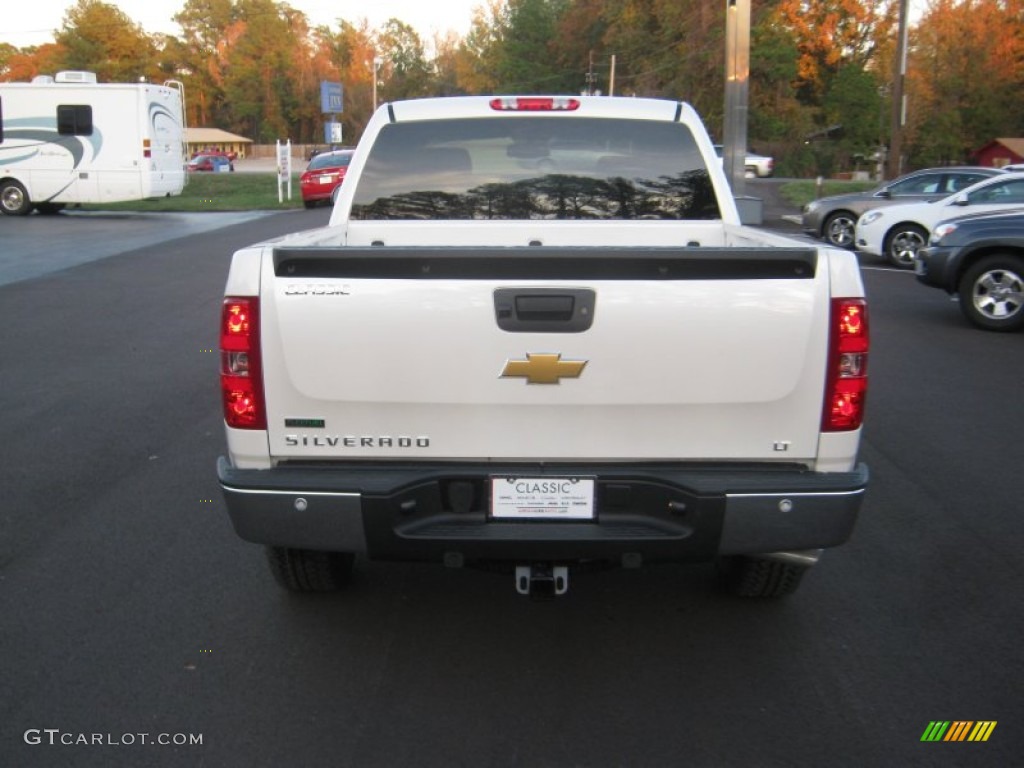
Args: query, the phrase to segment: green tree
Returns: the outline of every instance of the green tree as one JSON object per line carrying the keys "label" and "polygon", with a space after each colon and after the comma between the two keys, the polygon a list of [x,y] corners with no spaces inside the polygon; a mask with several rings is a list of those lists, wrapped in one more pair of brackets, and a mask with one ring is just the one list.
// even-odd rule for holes
{"label": "green tree", "polygon": [[568,5],[568,0],[509,0],[506,6],[502,42],[497,59],[498,86],[502,91],[520,93],[532,92],[541,93],[578,92],[580,85],[580,74],[566,72],[557,62],[558,41],[556,35],[558,24]]}
{"label": "green tree", "polygon": [[223,84],[226,103],[230,105],[231,129],[263,143],[291,137],[292,133],[288,120],[297,99],[291,76],[292,52],[299,44],[292,23],[292,9],[284,3],[278,3],[273,0],[237,0],[235,7],[237,16],[238,34],[227,55]]}
{"label": "green tree", "polygon": [[385,84],[381,90],[381,99],[392,100],[421,97],[430,95],[432,88],[432,69],[425,57],[423,44],[418,34],[412,27],[395,18],[390,18],[377,35],[377,54],[383,61],[381,77]]}
{"label": "green tree", "polygon": [[862,165],[877,147],[880,138],[881,100],[878,83],[872,73],[852,64],[839,70],[833,77],[823,100],[822,110],[826,125],[842,125],[842,130],[835,144],[836,155],[848,162],[852,159],[855,165]]}

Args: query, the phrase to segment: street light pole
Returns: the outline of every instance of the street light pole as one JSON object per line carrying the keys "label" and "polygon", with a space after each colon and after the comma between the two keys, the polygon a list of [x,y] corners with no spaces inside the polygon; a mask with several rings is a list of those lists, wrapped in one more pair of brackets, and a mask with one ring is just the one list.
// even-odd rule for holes
{"label": "street light pole", "polygon": [[375,56],[372,61],[373,69],[372,95],[373,111],[374,113],[377,109],[378,103],[377,86],[378,88],[378,75],[382,62],[381,57]]}

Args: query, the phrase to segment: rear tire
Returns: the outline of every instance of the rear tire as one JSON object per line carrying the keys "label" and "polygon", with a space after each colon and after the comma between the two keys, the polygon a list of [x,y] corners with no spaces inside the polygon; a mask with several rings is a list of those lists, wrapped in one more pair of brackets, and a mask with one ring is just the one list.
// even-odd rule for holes
{"label": "rear tire", "polygon": [[330,552],[267,546],[266,551],[269,568],[278,584],[291,592],[304,593],[328,592],[341,590],[350,583],[354,564],[354,555],[350,553]]}
{"label": "rear tire", "polygon": [[0,210],[4,215],[19,216],[26,215],[32,211],[32,205],[28,193],[22,184],[15,180],[10,179],[0,182]]}
{"label": "rear tire", "polygon": [[796,591],[808,567],[789,563],[743,556],[723,557],[719,562],[720,572],[725,586],[732,595],[742,597],[776,598],[786,596]]}
{"label": "rear tire", "polygon": [[312,201],[306,200],[308,201],[303,201],[304,207],[307,209],[311,209],[315,207],[316,207],[317,203],[316,201]]}
{"label": "rear tire", "polygon": [[978,261],[968,268],[961,279],[958,292],[961,311],[972,324],[986,330],[1009,332],[1024,328],[1024,257],[1008,254],[993,254]]}
{"label": "rear tire", "polygon": [[905,223],[892,228],[886,236],[884,248],[887,258],[892,265],[904,269],[913,269],[918,251],[926,245],[928,237],[928,232],[917,224]]}

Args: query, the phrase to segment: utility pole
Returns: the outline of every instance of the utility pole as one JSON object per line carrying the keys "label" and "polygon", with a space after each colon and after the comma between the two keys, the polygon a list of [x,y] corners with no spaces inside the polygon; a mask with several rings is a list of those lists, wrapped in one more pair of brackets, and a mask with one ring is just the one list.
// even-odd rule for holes
{"label": "utility pole", "polygon": [[891,141],[887,159],[887,177],[891,179],[900,175],[902,171],[902,148],[903,130],[906,120],[906,108],[905,79],[907,67],[908,41],[908,12],[909,0],[900,0],[897,56],[892,95]]}
{"label": "utility pole", "polygon": [[750,29],[750,0],[726,0],[726,63],[725,106],[723,138],[723,153],[724,169],[736,198],[745,194],[745,164],[747,139]]}

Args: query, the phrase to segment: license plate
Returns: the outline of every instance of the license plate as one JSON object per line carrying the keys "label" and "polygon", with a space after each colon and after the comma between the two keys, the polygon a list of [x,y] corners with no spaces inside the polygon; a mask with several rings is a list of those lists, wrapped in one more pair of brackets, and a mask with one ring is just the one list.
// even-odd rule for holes
{"label": "license plate", "polygon": [[333,177],[329,175],[323,175],[319,177],[319,184],[329,184],[333,182]]}
{"label": "license plate", "polygon": [[595,478],[554,478],[550,477],[524,478],[492,477],[491,482],[491,517],[497,519],[538,519],[591,520],[595,518],[594,498]]}

